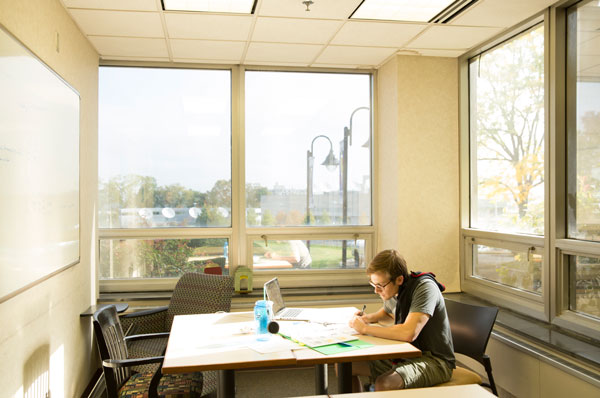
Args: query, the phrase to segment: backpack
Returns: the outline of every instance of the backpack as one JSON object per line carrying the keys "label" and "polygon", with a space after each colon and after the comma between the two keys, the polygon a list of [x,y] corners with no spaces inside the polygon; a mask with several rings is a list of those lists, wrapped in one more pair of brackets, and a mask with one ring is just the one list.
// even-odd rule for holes
{"label": "backpack", "polygon": [[399,287],[395,315],[395,324],[404,323],[409,311],[412,300],[412,296],[415,289],[418,284],[418,280],[422,278],[428,278],[434,281],[440,290],[441,292],[445,291],[446,287],[435,279],[435,274],[429,272],[411,271],[408,278],[406,278],[403,284]]}

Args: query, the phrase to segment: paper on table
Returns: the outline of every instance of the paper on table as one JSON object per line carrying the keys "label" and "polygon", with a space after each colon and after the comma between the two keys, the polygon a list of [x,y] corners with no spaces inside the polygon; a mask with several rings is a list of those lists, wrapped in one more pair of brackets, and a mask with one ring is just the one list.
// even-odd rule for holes
{"label": "paper on table", "polygon": [[171,357],[182,358],[186,357],[218,353],[238,350],[246,347],[256,341],[254,333],[249,335],[241,335],[232,337],[225,342],[221,342],[206,338],[202,335],[193,345],[186,347],[181,347],[176,349],[172,349],[168,352]]}
{"label": "paper on table", "polygon": [[348,333],[340,332],[336,326],[332,325],[326,326],[320,323],[304,322],[281,322],[280,327],[280,334],[281,334],[301,344],[311,347],[316,347],[341,342],[355,340],[358,338]]}
{"label": "paper on table", "polygon": [[293,350],[298,348],[297,344],[289,340],[277,335],[272,335],[269,340],[265,341],[257,341],[251,344],[248,344],[248,348],[249,348],[259,353],[263,354]]}

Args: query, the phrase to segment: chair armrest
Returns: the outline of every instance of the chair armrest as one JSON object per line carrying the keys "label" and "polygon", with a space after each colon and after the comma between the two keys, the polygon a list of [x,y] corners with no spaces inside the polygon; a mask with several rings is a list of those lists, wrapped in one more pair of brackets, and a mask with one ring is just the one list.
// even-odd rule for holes
{"label": "chair armrest", "polygon": [[169,306],[160,306],[162,307],[158,307],[145,310],[138,311],[121,315],[119,316],[120,320],[139,317],[141,316],[145,316],[153,314],[164,311],[167,311],[168,307]]}
{"label": "chair armrest", "polygon": [[159,356],[157,357],[138,358],[128,359],[111,359],[103,360],[103,366],[116,369],[118,368],[127,367],[157,363],[162,363],[164,359],[164,356]]}
{"label": "chair armrest", "polygon": [[127,334],[143,334],[160,332],[164,332],[168,331],[165,326],[165,322],[166,320],[168,307],[164,306],[151,309],[125,314],[120,316],[120,320],[123,330],[127,330]]}
{"label": "chair armrest", "polygon": [[140,340],[146,339],[161,338],[168,338],[170,334],[170,332],[161,332],[157,333],[141,334],[127,336],[124,338],[126,342],[127,341]]}

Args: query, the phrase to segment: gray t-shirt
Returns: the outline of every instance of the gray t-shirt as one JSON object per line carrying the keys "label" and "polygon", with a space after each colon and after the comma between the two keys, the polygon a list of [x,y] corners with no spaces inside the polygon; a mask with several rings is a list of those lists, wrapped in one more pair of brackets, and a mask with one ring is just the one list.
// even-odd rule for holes
{"label": "gray t-shirt", "polygon": [[[417,281],[418,284],[413,292],[412,301],[410,306],[409,313],[416,312],[428,314],[430,318],[425,326],[421,331],[415,345],[422,351],[429,351],[433,355],[446,361],[451,368],[455,368],[455,360],[451,332],[445,306],[445,301],[438,287],[434,281],[428,278],[422,278]],[[384,310],[395,319],[395,312],[398,298],[394,297],[384,302]]]}

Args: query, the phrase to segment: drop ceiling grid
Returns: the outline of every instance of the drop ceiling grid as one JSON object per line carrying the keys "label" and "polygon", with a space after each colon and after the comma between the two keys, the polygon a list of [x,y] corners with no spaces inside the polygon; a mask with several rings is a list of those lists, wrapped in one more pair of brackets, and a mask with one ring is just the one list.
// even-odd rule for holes
{"label": "drop ceiling grid", "polygon": [[99,53],[102,59],[129,58],[134,61],[144,58],[159,58],[174,62],[213,63],[237,64],[314,66],[334,65],[349,68],[376,68],[395,54],[407,54],[456,57],[499,32],[508,26],[494,26],[506,16],[523,20],[532,12],[551,4],[554,0],[481,0],[448,25],[408,22],[361,20],[351,20],[347,18],[356,8],[362,0],[316,0],[308,13],[300,0],[258,0],[254,14],[197,13],[162,10],[161,0],[61,0],[76,23]]}

